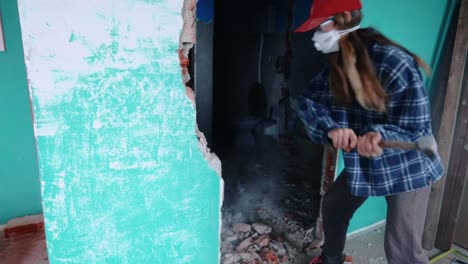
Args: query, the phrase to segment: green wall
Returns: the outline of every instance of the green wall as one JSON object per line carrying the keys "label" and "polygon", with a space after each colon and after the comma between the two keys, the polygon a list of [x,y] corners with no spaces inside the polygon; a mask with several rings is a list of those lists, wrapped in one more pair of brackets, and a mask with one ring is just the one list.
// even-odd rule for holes
{"label": "green wall", "polygon": [[[455,1],[427,0],[395,0],[391,1],[385,0],[362,0],[364,8],[363,9],[364,19],[362,27],[372,26],[379,30],[392,39],[403,45],[424,59],[433,69],[437,70],[437,64],[441,50],[440,50],[446,35],[451,16],[453,12]],[[349,233],[376,223],[385,219],[386,215],[386,203],[384,198],[371,198],[357,211],[350,224]],[[431,85],[430,78],[427,83],[428,91]]]}
{"label": "green wall", "polygon": [[[24,50],[28,54],[26,61],[31,87],[35,118],[35,136],[37,141],[49,258],[50,263],[175,263],[206,264],[219,262],[219,246],[221,187],[221,179],[202,154],[195,132],[195,113],[193,104],[188,99],[182,78],[178,52],[182,21],[182,0],[135,1],[131,0],[96,1],[92,0],[49,0],[47,6],[36,0],[19,0]],[[194,21],[188,21],[190,27]]]}
{"label": "green wall", "polygon": [[447,31],[446,26],[450,19],[445,17],[447,9],[451,9],[455,1],[427,0],[415,0],[411,1],[399,0],[390,1],[386,0],[363,0],[364,26],[372,26],[381,31],[394,40],[400,43],[420,56],[432,67],[438,53],[439,38],[445,34],[440,35],[442,31]]}
{"label": "green wall", "polygon": [[0,52],[0,120],[1,124],[0,135],[0,224],[4,224],[10,219],[21,216],[40,213],[41,209],[40,184],[36,158],[36,153],[26,76],[17,5],[16,1],[10,0],[0,1],[0,10],[2,18],[7,52]]}

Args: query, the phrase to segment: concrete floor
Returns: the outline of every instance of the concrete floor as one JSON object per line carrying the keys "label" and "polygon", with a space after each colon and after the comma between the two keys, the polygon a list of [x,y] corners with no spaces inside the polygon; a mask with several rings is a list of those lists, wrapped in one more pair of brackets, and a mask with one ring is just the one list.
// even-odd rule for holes
{"label": "concrete floor", "polygon": [[383,245],[384,229],[383,225],[370,230],[352,236],[348,238],[345,249],[346,254],[353,256],[353,260],[355,264],[382,264],[389,263],[386,261],[385,254]]}
{"label": "concrete floor", "polygon": [[[367,231],[349,237],[345,249],[346,253],[353,256],[354,264],[384,264],[388,263],[385,258],[384,245],[384,233],[385,227],[383,224],[379,226]],[[430,251],[426,251],[426,253],[430,259],[435,257],[442,253],[439,249],[434,249]],[[445,264],[445,262],[441,262],[440,264]]]}

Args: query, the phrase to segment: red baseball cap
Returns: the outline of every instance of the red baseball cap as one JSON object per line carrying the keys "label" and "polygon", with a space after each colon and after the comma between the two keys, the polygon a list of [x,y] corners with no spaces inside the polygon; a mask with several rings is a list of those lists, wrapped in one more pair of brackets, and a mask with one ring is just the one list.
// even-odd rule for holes
{"label": "red baseball cap", "polygon": [[314,0],[311,8],[309,17],[300,27],[295,30],[295,32],[305,32],[313,29],[332,16],[347,11],[359,10],[363,7],[360,0]]}

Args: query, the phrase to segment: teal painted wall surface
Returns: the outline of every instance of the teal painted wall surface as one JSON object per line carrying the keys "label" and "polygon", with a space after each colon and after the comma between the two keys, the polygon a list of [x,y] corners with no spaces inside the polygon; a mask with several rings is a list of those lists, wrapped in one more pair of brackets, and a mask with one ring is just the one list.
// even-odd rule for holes
{"label": "teal painted wall surface", "polygon": [[[437,72],[441,52],[448,30],[448,28],[457,0],[415,0],[411,1],[397,0],[393,1],[379,0],[363,0],[363,5],[364,19],[363,26],[372,26],[383,32],[389,37],[408,48],[419,56],[432,68],[433,72]],[[432,94],[433,84],[431,78],[427,78],[426,86],[429,94]]]}
{"label": "teal painted wall surface", "polygon": [[181,263],[199,264],[218,263],[219,249],[220,209],[222,180],[203,156],[195,131],[195,112],[192,102],[188,100],[182,78],[178,54],[180,34],[182,29],[182,0],[135,1],[131,0],[95,1],[49,0],[47,5],[35,0],[19,0],[21,22],[28,75],[30,79],[35,118],[34,122],[38,151],[49,258],[50,263]]}
{"label": "teal painted wall surface", "polygon": [[[415,0],[411,1],[403,0],[396,0],[392,1],[382,0],[362,0],[364,19],[362,26],[371,26],[376,28],[390,38],[403,45],[425,60],[433,69],[436,69],[441,47],[447,32],[455,1],[425,0]],[[378,198],[370,198],[355,214],[350,224],[349,232],[353,232],[378,222],[384,220],[386,216],[386,203],[384,198],[380,197]],[[428,78],[427,89],[429,90],[432,81]],[[341,160],[340,169],[344,166]]]}
{"label": "teal painted wall surface", "polygon": [[36,158],[36,154],[31,113],[22,44],[18,10],[16,1],[0,1],[0,6],[7,52],[0,52],[0,154],[0,224],[4,224],[12,218],[41,213],[40,184]]}

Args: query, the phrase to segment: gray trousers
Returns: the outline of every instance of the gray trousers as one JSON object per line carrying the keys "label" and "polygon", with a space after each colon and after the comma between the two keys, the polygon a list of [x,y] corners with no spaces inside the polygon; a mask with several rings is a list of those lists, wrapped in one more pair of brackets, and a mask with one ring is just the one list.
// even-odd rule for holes
{"label": "gray trousers", "polygon": [[[429,261],[422,247],[422,238],[430,190],[430,186],[413,191],[390,196],[386,196],[387,206],[387,214],[384,245],[387,259],[390,264],[428,264]],[[346,235],[350,220],[357,209],[364,203],[367,198],[355,196],[351,194],[347,185],[346,175],[342,174],[323,197],[322,208],[322,215],[325,240],[322,253],[326,264],[330,264],[341,263],[341,255],[345,247]]]}

